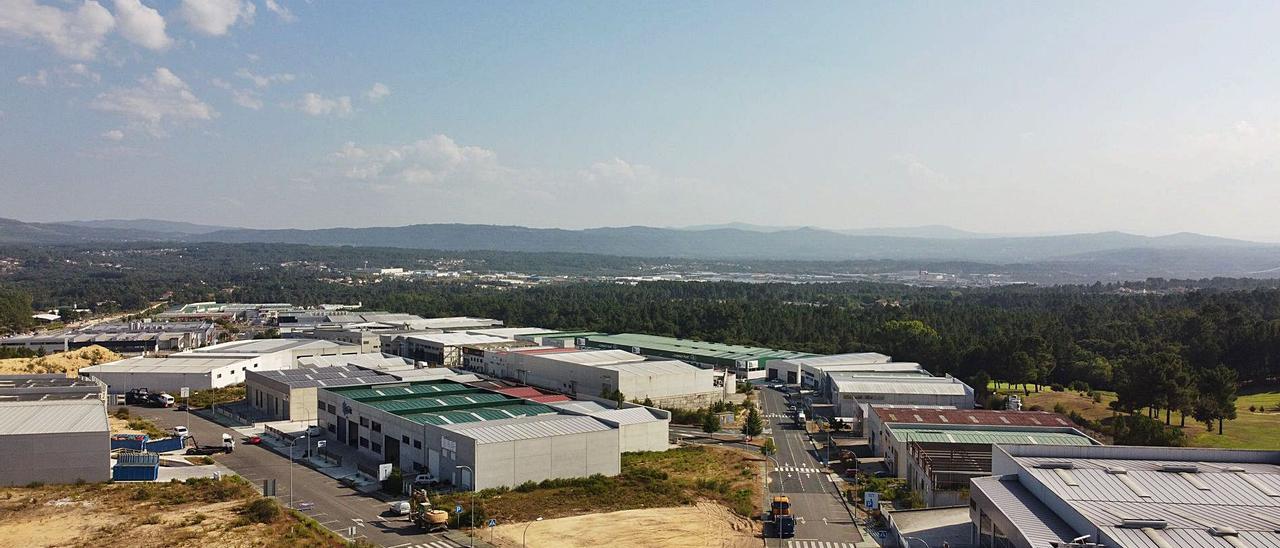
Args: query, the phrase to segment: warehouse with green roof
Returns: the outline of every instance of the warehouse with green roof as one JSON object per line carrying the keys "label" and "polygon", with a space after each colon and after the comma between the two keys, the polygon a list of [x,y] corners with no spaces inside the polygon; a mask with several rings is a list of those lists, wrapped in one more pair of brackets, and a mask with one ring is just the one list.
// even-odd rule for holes
{"label": "warehouse with green roof", "polygon": [[767,364],[773,360],[813,357],[815,354],[757,347],[716,343],[642,334],[624,333],[609,335],[590,335],[578,338],[577,343],[579,347],[602,349],[619,349],[646,356],[674,359],[690,363],[702,368],[733,371],[739,379],[765,378]]}
{"label": "warehouse with green roof", "polygon": [[[604,416],[571,413],[528,399],[444,379],[438,380],[324,388],[317,393],[319,424],[328,438],[353,448],[370,464],[390,463],[407,475],[426,472],[463,489],[482,489],[556,478],[586,477],[595,474],[614,475],[619,474],[623,427],[630,433],[645,431],[661,437],[665,447],[669,415],[659,410],[646,410],[647,419],[638,421],[639,414],[631,413],[625,426]],[[640,428],[634,424],[651,422],[662,428]]]}

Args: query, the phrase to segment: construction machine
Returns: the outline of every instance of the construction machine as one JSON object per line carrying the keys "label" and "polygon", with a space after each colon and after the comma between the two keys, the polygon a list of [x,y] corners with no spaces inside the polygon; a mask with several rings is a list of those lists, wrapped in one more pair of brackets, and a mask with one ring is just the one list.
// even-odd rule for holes
{"label": "construction machine", "polygon": [[773,497],[769,515],[769,519],[775,536],[781,538],[792,537],[795,533],[795,518],[791,511],[791,505],[788,497],[783,495]]}
{"label": "construction machine", "polygon": [[444,531],[448,529],[449,514],[445,511],[433,508],[426,491],[422,489],[414,489],[409,501],[410,507],[409,515],[412,522],[418,527],[431,533]]}

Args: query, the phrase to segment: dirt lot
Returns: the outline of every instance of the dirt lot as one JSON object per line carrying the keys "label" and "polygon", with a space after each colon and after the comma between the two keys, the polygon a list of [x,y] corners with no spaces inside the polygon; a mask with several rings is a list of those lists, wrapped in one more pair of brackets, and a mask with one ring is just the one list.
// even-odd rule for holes
{"label": "dirt lot", "polygon": [[[682,548],[754,548],[759,546],[761,540],[754,536],[751,521],[734,514],[726,507],[713,503],[699,503],[694,506],[621,511],[547,520],[534,523],[528,527],[528,547],[547,547],[585,548],[603,546]],[[526,523],[497,526],[492,532],[499,546],[520,546]],[[489,530],[482,530],[482,539],[488,540]]]}
{"label": "dirt lot", "polygon": [[0,488],[0,547],[97,547],[118,545],[122,542],[136,547],[201,546],[253,547],[264,546],[344,546],[341,541],[318,529],[318,525],[303,523],[288,513],[280,513],[269,519],[257,519],[246,509],[249,503],[260,498],[247,483],[224,479],[221,483],[209,480],[167,484],[98,484]]}
{"label": "dirt lot", "polygon": [[42,374],[63,373],[70,377],[75,377],[79,369],[86,366],[120,360],[122,356],[97,345],[67,352],[51,354],[41,357],[0,359],[0,374]]}

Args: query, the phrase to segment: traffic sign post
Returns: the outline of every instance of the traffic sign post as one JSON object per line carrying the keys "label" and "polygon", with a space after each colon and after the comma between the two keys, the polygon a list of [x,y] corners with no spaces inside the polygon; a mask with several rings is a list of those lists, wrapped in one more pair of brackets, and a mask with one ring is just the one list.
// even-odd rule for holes
{"label": "traffic sign post", "polygon": [[185,410],[186,410],[186,427],[189,434],[190,432],[190,403],[189,399],[190,395],[190,388],[185,386],[180,388],[180,397],[183,398]]}

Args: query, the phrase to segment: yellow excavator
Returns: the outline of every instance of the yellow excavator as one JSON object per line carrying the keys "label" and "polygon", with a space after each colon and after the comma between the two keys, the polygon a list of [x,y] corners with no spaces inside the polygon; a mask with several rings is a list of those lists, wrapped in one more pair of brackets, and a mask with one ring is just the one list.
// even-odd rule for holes
{"label": "yellow excavator", "polygon": [[420,528],[432,533],[448,530],[449,513],[445,511],[433,508],[426,491],[421,489],[414,489],[410,499],[410,520]]}

